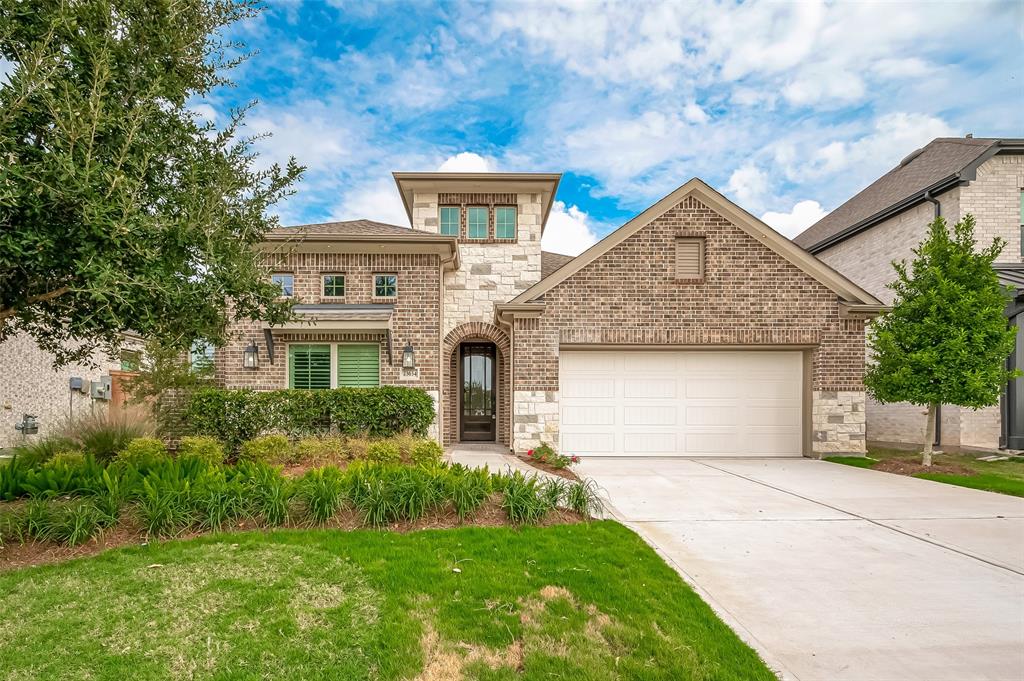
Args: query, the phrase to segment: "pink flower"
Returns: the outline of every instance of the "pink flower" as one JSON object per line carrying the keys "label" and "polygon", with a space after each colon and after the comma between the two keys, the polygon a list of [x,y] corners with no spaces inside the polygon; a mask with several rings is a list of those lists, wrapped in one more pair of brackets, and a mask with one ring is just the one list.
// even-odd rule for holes
{"label": "pink flower", "polygon": [[572,463],[579,463],[580,459],[580,457],[576,455],[571,455],[570,459]]}
{"label": "pink flower", "polygon": [[534,451],[535,450],[532,449],[528,450],[527,454],[529,457],[533,457],[534,455]]}

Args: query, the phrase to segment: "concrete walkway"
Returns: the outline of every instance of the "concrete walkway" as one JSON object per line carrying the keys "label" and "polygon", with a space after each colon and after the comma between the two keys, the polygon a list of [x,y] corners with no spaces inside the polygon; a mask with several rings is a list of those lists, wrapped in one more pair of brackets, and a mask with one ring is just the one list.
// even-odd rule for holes
{"label": "concrete walkway", "polygon": [[477,445],[461,443],[450,447],[446,450],[445,459],[451,462],[478,468],[486,466],[491,472],[500,473],[510,470],[518,470],[527,475],[536,474],[547,477],[549,474],[531,466],[510,454],[508,448],[500,445],[488,444],[481,444]]}
{"label": "concrete walkway", "polygon": [[807,459],[760,460],[588,459],[575,469],[580,476],[594,478],[610,497],[612,513],[651,543],[784,678],[806,681],[967,681],[976,680],[1019,681],[1024,678],[1024,499]]}

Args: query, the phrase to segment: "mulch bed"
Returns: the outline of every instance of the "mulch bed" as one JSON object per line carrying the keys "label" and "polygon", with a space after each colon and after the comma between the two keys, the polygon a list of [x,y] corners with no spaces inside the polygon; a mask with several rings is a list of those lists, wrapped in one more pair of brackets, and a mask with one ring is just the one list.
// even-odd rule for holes
{"label": "mulch bed", "polygon": [[520,460],[537,469],[562,478],[574,481],[581,480],[576,474],[567,467],[563,468],[558,468],[525,456],[517,456]]}
{"label": "mulch bed", "polygon": [[[150,541],[143,530],[129,515],[115,526],[107,529],[98,536],[80,546],[68,547],[56,543],[32,541],[22,544],[11,542],[0,546],[0,572],[76,559],[95,555],[107,550],[127,546],[145,546]],[[443,509],[426,515],[415,521],[401,521],[390,524],[380,530],[402,533],[432,529],[448,529],[467,526],[478,527],[500,527],[512,525],[500,505],[500,498],[496,496],[479,508],[475,514],[462,522],[451,509]],[[341,531],[368,529],[357,512],[350,509],[342,509],[324,526],[296,523],[291,523],[276,527],[262,527],[249,519],[223,529],[222,533],[258,530],[273,531],[283,529],[329,529]],[[567,509],[554,509],[537,525],[542,527],[586,522],[587,518]],[[196,531],[186,531],[166,540],[173,539],[177,540],[190,539],[212,533]]]}
{"label": "mulch bed", "polygon": [[934,464],[931,466],[924,466],[918,463],[908,461],[892,460],[885,460],[874,465],[871,469],[897,474],[910,476],[922,473],[932,473],[971,476],[977,473],[972,470],[955,464],[945,465]]}

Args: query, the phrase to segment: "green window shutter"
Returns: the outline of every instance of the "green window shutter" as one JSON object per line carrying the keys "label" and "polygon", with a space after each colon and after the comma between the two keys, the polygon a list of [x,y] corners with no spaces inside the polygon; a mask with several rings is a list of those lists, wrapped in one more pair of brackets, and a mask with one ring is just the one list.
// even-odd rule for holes
{"label": "green window shutter", "polygon": [[459,237],[460,233],[460,207],[442,207],[440,210],[440,233],[443,235]]}
{"label": "green window shutter", "polygon": [[313,390],[318,389],[329,389],[331,385],[331,345],[289,345],[289,387],[295,389]]}
{"label": "green window shutter", "polygon": [[470,207],[467,211],[467,227],[468,237],[472,239],[486,239],[488,235],[488,215],[489,209],[485,207]]}
{"label": "green window shutter", "polygon": [[379,345],[357,345],[339,344],[338,349],[338,387],[377,387],[379,383]]}
{"label": "green window shutter", "polygon": [[516,207],[497,207],[495,210],[495,226],[496,238],[507,239],[514,239],[516,236]]}

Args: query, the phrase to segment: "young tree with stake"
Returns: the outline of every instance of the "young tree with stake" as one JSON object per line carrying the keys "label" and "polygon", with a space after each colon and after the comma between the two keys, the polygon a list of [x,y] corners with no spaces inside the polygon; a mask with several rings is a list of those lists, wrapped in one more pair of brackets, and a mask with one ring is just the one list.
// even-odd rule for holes
{"label": "young tree with stake", "polygon": [[943,217],[938,217],[930,224],[927,238],[915,249],[913,262],[893,262],[898,278],[888,286],[896,293],[892,311],[873,322],[869,335],[869,345],[873,354],[864,381],[870,394],[881,403],[906,402],[927,407],[927,422],[922,464],[930,467],[937,409],[941,403],[976,409],[997,404],[1004,385],[1019,373],[1008,371],[1006,362],[1014,347],[1015,332],[1004,315],[1010,291],[1000,284],[992,265],[1006,243],[997,238],[988,248],[977,251],[974,237],[975,219],[967,214],[949,230]]}

